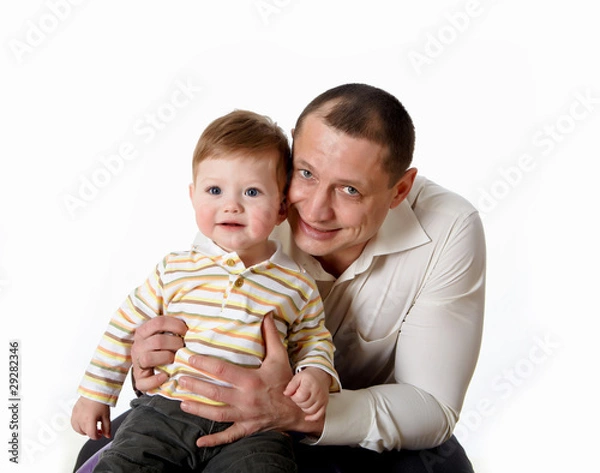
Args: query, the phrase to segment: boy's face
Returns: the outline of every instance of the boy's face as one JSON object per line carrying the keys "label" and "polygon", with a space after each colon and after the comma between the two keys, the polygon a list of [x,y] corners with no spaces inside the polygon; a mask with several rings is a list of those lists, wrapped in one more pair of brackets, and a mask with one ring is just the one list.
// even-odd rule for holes
{"label": "boy's face", "polygon": [[286,216],[281,189],[277,179],[277,164],[280,158],[279,153],[275,150],[259,151],[260,156],[243,151],[204,160],[198,164],[194,183],[190,185],[190,195],[199,230],[226,251],[236,251],[247,266],[264,260],[270,256],[268,238],[274,227],[283,221]]}

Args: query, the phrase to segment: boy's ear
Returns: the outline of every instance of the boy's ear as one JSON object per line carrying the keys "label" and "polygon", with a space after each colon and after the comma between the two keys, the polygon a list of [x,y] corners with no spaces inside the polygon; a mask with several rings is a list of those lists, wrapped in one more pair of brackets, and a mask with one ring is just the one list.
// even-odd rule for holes
{"label": "boy's ear", "polygon": [[190,183],[189,186],[189,194],[190,200],[193,200],[194,188],[194,183]]}
{"label": "boy's ear", "polygon": [[287,217],[287,201],[285,197],[284,197],[280,205],[280,209],[279,209],[277,222],[276,224],[278,225],[284,221]]}

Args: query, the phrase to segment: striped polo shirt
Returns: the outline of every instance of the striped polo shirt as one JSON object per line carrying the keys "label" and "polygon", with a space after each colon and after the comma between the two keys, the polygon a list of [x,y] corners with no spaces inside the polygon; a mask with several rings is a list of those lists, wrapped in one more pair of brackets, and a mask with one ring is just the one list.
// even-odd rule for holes
{"label": "striped polo shirt", "polygon": [[199,232],[190,251],[169,253],[156,267],[145,283],[133,290],[112,318],[89,365],[79,388],[79,395],[113,406],[116,402],[126,376],[132,364],[131,351],[135,329],[149,319],[159,316],[177,317],[187,324],[188,330],[184,338],[185,346],[177,351],[174,362],[156,368],[169,374],[169,378],[163,385],[147,394],[159,394],[171,399],[215,402],[183,389],[179,382],[180,376],[208,377],[188,364],[189,356],[196,354],[210,355],[246,367],[258,367],[264,358],[265,353],[261,327],[264,315],[272,314],[282,340],[287,347],[292,368],[296,371],[308,366],[320,367],[333,377],[331,391],[339,391],[339,378],[333,367],[333,346],[330,334],[325,326],[322,301],[314,280],[283,251],[279,242],[272,242],[277,249],[268,260],[246,268],[236,252],[226,252]]}

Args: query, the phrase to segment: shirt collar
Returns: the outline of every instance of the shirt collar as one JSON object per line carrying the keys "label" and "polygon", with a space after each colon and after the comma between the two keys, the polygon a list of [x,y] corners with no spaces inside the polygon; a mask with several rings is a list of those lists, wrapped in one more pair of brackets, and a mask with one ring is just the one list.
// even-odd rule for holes
{"label": "shirt collar", "polygon": [[[192,251],[200,252],[217,264],[225,267],[230,266],[225,263],[228,259],[232,259],[237,263],[234,267],[246,269],[236,252],[228,252],[220,247],[202,233],[198,232],[192,244]],[[304,269],[294,262],[284,251],[281,243],[276,240],[271,240],[276,246],[276,250],[267,261],[258,264],[254,266],[272,264],[294,271],[305,272]]]}
{"label": "shirt collar", "polygon": [[[375,257],[405,251],[429,243],[431,240],[421,225],[411,206],[412,198],[407,198],[395,208],[389,211],[387,216],[377,234],[370,240],[357,260],[338,278],[338,282],[349,279],[367,270]],[[293,259],[305,269],[316,281],[336,281],[335,277],[325,271],[316,259],[296,247],[287,221],[278,228],[276,235],[287,243],[288,252]]]}
{"label": "shirt collar", "polygon": [[376,256],[385,255],[402,252],[422,245],[430,242],[431,240],[422,227],[407,198],[395,208],[390,210],[384,222],[378,232],[368,243],[359,257],[349,269],[354,267],[353,274],[358,274],[365,271],[370,265],[372,261]]}

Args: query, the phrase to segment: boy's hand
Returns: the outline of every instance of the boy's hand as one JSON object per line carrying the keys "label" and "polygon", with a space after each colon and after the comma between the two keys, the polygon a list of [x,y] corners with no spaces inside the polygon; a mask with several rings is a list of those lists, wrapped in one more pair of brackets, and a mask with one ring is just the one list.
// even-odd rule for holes
{"label": "boy's hand", "polygon": [[305,421],[317,421],[324,418],[329,396],[329,388],[331,384],[331,376],[321,369],[313,367],[307,367],[294,376],[285,389],[284,394],[292,399],[302,410],[306,414]]}
{"label": "boy's hand", "polygon": [[74,430],[82,435],[86,435],[93,440],[97,440],[102,437],[111,438],[110,427],[110,406],[82,397],[80,397],[72,410],[71,424]]}

